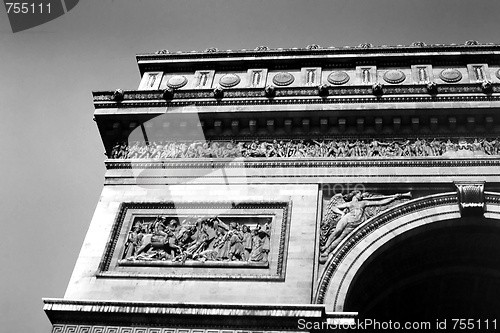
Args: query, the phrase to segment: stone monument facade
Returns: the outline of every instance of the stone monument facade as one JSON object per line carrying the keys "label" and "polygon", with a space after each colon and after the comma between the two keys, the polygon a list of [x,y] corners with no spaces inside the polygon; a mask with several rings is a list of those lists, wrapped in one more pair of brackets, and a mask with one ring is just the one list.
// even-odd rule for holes
{"label": "stone monument facade", "polygon": [[[94,91],[95,118],[107,155],[104,188],[64,298],[44,300],[44,309],[53,325],[53,332],[145,332],[202,333],[312,331],[323,325],[352,323],[368,314],[389,315],[395,311],[382,301],[375,301],[384,293],[392,295],[408,276],[419,277],[407,264],[373,283],[375,277],[384,275],[370,268],[371,263],[390,259],[394,268],[404,261],[391,256],[390,248],[441,235],[441,229],[458,226],[491,235],[497,232],[500,209],[499,179],[500,153],[499,117],[500,97],[500,46],[469,41],[462,45],[427,45],[423,43],[394,47],[363,44],[357,47],[318,47],[271,49],[262,46],[252,50],[226,51],[213,48],[191,53],[160,51],[136,56],[142,79],[137,90]],[[421,272],[428,279],[441,263],[423,262]],[[434,243],[429,241],[415,253],[426,254]],[[421,262],[401,251],[415,265]],[[442,254],[443,261],[454,256]]]}

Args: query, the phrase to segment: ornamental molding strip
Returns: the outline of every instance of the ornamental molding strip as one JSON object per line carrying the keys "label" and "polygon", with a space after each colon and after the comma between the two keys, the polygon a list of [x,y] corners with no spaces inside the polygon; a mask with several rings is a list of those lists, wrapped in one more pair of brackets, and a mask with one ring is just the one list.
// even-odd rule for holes
{"label": "ornamental molding strip", "polygon": [[[75,300],[61,299],[44,299],[44,310],[53,324],[53,333],[179,333],[212,333],[289,332],[297,332],[297,321],[301,318],[307,321],[316,322],[326,322],[330,320],[339,320],[345,322],[351,322],[357,317],[357,312],[326,312],[324,305],[316,304],[291,305],[285,304],[218,304],[196,303],[169,303],[110,301]],[[68,323],[87,323],[86,325]]]}
{"label": "ornamental molding strip", "polygon": [[492,43],[480,43],[476,41],[466,41],[465,43],[459,44],[427,44],[424,42],[415,42],[409,45],[388,45],[376,46],[369,43],[365,43],[355,46],[304,47],[286,48],[271,48],[264,46],[259,46],[254,49],[228,50],[220,50],[213,48],[208,52],[199,51],[185,52],[181,51],[173,52],[167,50],[163,50],[152,53],[136,55],[139,63],[148,61],[178,59],[202,58],[209,59],[214,59],[230,56],[250,56],[262,58],[291,55],[295,57],[305,55],[337,55],[366,54],[375,53],[380,56],[381,55],[405,53],[409,52],[418,54],[427,53],[435,53],[464,51],[471,52],[500,51],[500,45]]}
{"label": "ornamental molding strip", "polygon": [[360,86],[333,86],[329,87],[325,97],[320,96],[317,87],[297,87],[293,88],[275,87],[275,97],[281,98],[268,98],[264,88],[245,88],[231,89],[224,92],[224,98],[219,100],[214,99],[213,89],[181,90],[175,89],[172,99],[165,100],[164,90],[156,91],[151,90],[145,91],[123,91],[121,96],[118,100],[112,91],[100,92],[93,92],[95,109],[105,108],[158,107],[197,105],[201,106],[216,105],[305,104],[339,104],[362,103],[395,103],[414,102],[421,103],[428,102],[475,101],[500,101],[500,96],[493,94],[500,93],[500,84],[492,81],[489,94],[484,91],[481,83],[467,83],[444,85],[438,85],[431,95],[426,84],[398,86],[392,85],[383,87],[383,96],[374,96],[372,87]]}
{"label": "ornamental molding strip", "polygon": [[[124,202],[120,206],[103,256],[97,273],[97,277],[171,279],[224,279],[284,281],[285,275],[290,220],[291,202],[148,202]],[[228,241],[241,233],[238,226],[249,225],[255,237],[259,237],[257,244],[252,239],[252,247],[248,253],[249,258],[243,257],[244,241],[240,249],[222,245],[220,250],[214,251],[215,255],[206,251],[200,252],[202,242],[174,251],[170,247],[181,247],[181,243],[171,244],[168,234],[170,226],[161,222],[165,217],[167,222],[174,220],[176,227],[173,234],[195,232],[201,223],[210,224],[217,220],[218,226],[227,229],[226,235],[220,235],[221,241]],[[192,216],[212,216],[211,221],[189,221]],[[137,232],[142,234],[142,242],[134,250],[134,241],[137,237]]]}
{"label": "ornamental molding strip", "polygon": [[496,167],[500,166],[500,157],[482,158],[459,158],[455,159],[422,157],[410,157],[412,158],[388,159],[364,159],[360,160],[354,159],[336,159],[334,160],[322,158],[300,159],[291,159],[279,158],[271,160],[258,158],[241,160],[229,159],[192,159],[166,160],[160,160],[154,161],[150,159],[121,161],[112,159],[104,161],[108,170],[121,169],[189,169],[254,168],[309,168],[313,167],[318,168],[355,168],[378,167],[390,168],[397,167],[480,167]]}

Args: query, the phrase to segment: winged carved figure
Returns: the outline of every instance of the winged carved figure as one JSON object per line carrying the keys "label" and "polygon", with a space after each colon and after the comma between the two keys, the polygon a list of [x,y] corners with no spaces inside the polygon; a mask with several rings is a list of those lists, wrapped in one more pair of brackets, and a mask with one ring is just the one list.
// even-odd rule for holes
{"label": "winged carved figure", "polygon": [[411,198],[411,192],[400,194],[402,193],[386,196],[379,195],[367,192],[354,191],[347,195],[336,194],[329,200],[320,228],[320,263],[325,263],[328,257],[339,243],[359,225],[365,221],[381,212],[390,208],[406,199]]}

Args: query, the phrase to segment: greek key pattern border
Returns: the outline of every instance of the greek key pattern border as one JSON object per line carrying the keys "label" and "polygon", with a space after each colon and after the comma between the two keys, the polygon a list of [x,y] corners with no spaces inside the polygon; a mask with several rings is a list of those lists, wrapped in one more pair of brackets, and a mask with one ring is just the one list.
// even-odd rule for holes
{"label": "greek key pattern border", "polygon": [[289,331],[256,331],[254,330],[250,331],[242,330],[220,329],[180,328],[143,327],[129,326],[114,326],[92,325],[83,325],[61,324],[54,324],[52,328],[52,333],[253,333],[257,332],[262,333],[292,333]]}

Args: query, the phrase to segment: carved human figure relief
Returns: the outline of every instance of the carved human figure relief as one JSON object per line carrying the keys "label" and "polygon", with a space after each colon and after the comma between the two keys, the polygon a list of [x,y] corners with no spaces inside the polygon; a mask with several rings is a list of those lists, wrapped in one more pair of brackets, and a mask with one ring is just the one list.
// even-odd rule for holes
{"label": "carved human figure relief", "polygon": [[312,157],[335,158],[361,157],[382,158],[424,156],[466,157],[479,156],[500,156],[500,138],[448,139],[448,140],[432,138],[422,139],[418,138],[410,140],[371,139],[371,141],[357,140],[353,143],[346,140],[282,140],[264,141],[255,140],[251,141],[200,141],[184,142],[170,141],[160,142],[136,142],[132,143],[118,142],[112,147],[109,157],[113,159],[160,158],[194,158],[213,157],[217,158],[240,157],[250,158],[255,157],[303,158]]}
{"label": "carved human figure relief", "polygon": [[201,262],[210,261],[234,261],[250,263],[267,263],[270,249],[270,239],[271,229],[269,221],[251,225],[234,221],[225,222],[218,217],[199,217],[191,216],[181,219],[163,216],[158,216],[151,222],[140,221],[136,222],[129,233],[122,259],[129,261],[168,261],[184,263],[188,261],[197,261]]}
{"label": "carved human figure relief", "polygon": [[411,198],[411,193],[402,193],[386,196],[377,195],[367,192],[354,191],[347,195],[336,194],[329,200],[320,228],[320,263],[325,263],[332,252],[341,241],[346,237],[359,225],[368,219],[393,206],[400,203],[405,199]]}

